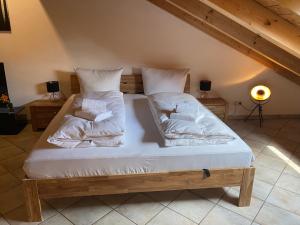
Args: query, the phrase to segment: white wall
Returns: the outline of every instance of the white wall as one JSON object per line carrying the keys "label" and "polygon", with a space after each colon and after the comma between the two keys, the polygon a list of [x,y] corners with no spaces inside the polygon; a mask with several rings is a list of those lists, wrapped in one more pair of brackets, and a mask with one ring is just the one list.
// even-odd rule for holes
{"label": "white wall", "polygon": [[272,93],[272,100],[265,108],[265,114],[300,114],[300,104],[298,99],[300,95],[300,87],[253,60],[245,56],[144,0],[25,0],[8,0],[8,4],[12,29],[12,33],[0,33],[0,61],[5,62],[9,92],[15,105],[24,104],[45,95],[45,81],[55,79],[60,80],[63,91],[68,95],[68,82],[69,74],[75,66],[95,68],[122,66],[126,68],[125,73],[129,74],[142,66],[149,66],[167,68],[191,68],[192,86],[193,95],[197,95],[198,85],[200,78],[212,79],[214,91],[231,103],[230,114],[248,114],[242,109],[235,110],[234,101],[241,101],[250,107],[249,90],[255,84],[262,83],[270,86]]}

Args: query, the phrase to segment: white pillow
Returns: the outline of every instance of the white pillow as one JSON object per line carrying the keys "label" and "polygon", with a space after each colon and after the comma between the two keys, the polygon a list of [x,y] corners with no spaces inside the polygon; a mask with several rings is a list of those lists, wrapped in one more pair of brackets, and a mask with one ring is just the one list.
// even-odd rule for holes
{"label": "white pillow", "polygon": [[183,93],[186,81],[187,74],[189,70],[189,69],[167,70],[158,69],[150,68],[142,68],[142,75],[144,90],[145,95],[149,95],[162,92],[168,92]]}
{"label": "white pillow", "polygon": [[76,71],[77,76],[78,75],[80,86],[81,92],[82,94],[86,94],[91,92],[108,91],[120,91],[120,83],[121,75],[123,71],[123,68],[110,70],[101,70],[85,69],[80,68],[76,69]]}

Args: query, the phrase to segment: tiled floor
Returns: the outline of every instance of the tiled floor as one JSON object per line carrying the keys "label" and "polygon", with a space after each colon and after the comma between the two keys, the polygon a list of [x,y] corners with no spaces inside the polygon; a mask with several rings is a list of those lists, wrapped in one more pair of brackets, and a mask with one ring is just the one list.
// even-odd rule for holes
{"label": "tiled floor", "polygon": [[[41,224],[70,225],[74,224],[83,225],[93,224],[98,225],[127,225],[138,224],[161,225],[192,225],[199,224],[203,225],[228,224],[255,225],[259,224],[274,225],[278,224],[299,225],[300,221],[300,120],[266,120],[263,128],[259,129],[257,121],[250,121],[246,123],[242,121],[230,121],[229,125],[252,147],[257,159],[254,164],[256,168],[256,173],[251,207],[241,208],[236,206],[239,189],[234,188],[163,192],[155,193],[141,193],[124,195],[104,196],[59,199],[43,201],[43,214],[44,220]],[[16,136],[0,136],[0,225],[37,224],[24,222],[26,218],[21,186],[21,180],[24,175],[21,168],[23,161],[31,147],[39,137],[40,133],[33,133],[28,125],[23,132]]]}

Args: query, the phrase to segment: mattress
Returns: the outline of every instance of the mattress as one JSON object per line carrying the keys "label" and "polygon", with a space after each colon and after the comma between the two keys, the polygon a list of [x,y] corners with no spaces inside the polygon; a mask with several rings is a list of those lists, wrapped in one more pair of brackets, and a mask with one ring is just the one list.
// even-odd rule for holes
{"label": "mattress", "polygon": [[147,99],[144,95],[136,94],[125,94],[124,98],[126,110],[126,122],[125,145],[120,147],[103,147],[81,148],[61,148],[47,143],[47,137],[55,132],[59,126],[63,116],[69,112],[75,96],[70,97],[42,135],[25,161],[23,169],[28,177],[36,179],[49,178],[59,178],[91,176],[114,175],[168,172],[179,171],[209,169],[224,168],[239,168],[250,167],[253,160],[253,154],[249,146],[236,134],[220,120],[216,116],[216,120],[230,132],[237,139],[225,144],[211,145],[189,146],[163,147],[163,140],[158,131],[149,108]]}

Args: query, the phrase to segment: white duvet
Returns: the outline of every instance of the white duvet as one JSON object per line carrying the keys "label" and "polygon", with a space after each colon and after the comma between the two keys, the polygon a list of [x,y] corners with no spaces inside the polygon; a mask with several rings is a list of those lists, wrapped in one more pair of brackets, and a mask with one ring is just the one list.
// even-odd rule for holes
{"label": "white duvet", "polygon": [[[156,124],[160,132],[164,139],[166,146],[195,145],[208,144],[223,144],[235,139],[221,122],[208,110],[191,95],[183,93],[159,93],[148,96],[149,104],[152,113]],[[197,122],[180,119],[170,119],[170,115],[176,111],[176,108],[180,108],[181,113],[191,114],[191,110],[197,117]]]}
{"label": "white duvet", "polygon": [[[47,141],[52,144],[62,147],[70,148],[81,147],[87,147],[104,146],[108,147],[119,146],[124,143],[123,138],[125,130],[125,109],[123,97],[123,93],[116,91],[111,91],[107,92],[99,92],[89,93],[88,95],[76,97],[73,102],[70,114],[65,115],[63,120],[60,126],[56,132],[48,137]],[[98,99],[105,102],[107,110],[112,112],[113,116],[105,120],[99,122],[86,120],[72,115],[76,110],[80,109],[84,98],[94,99]]]}

